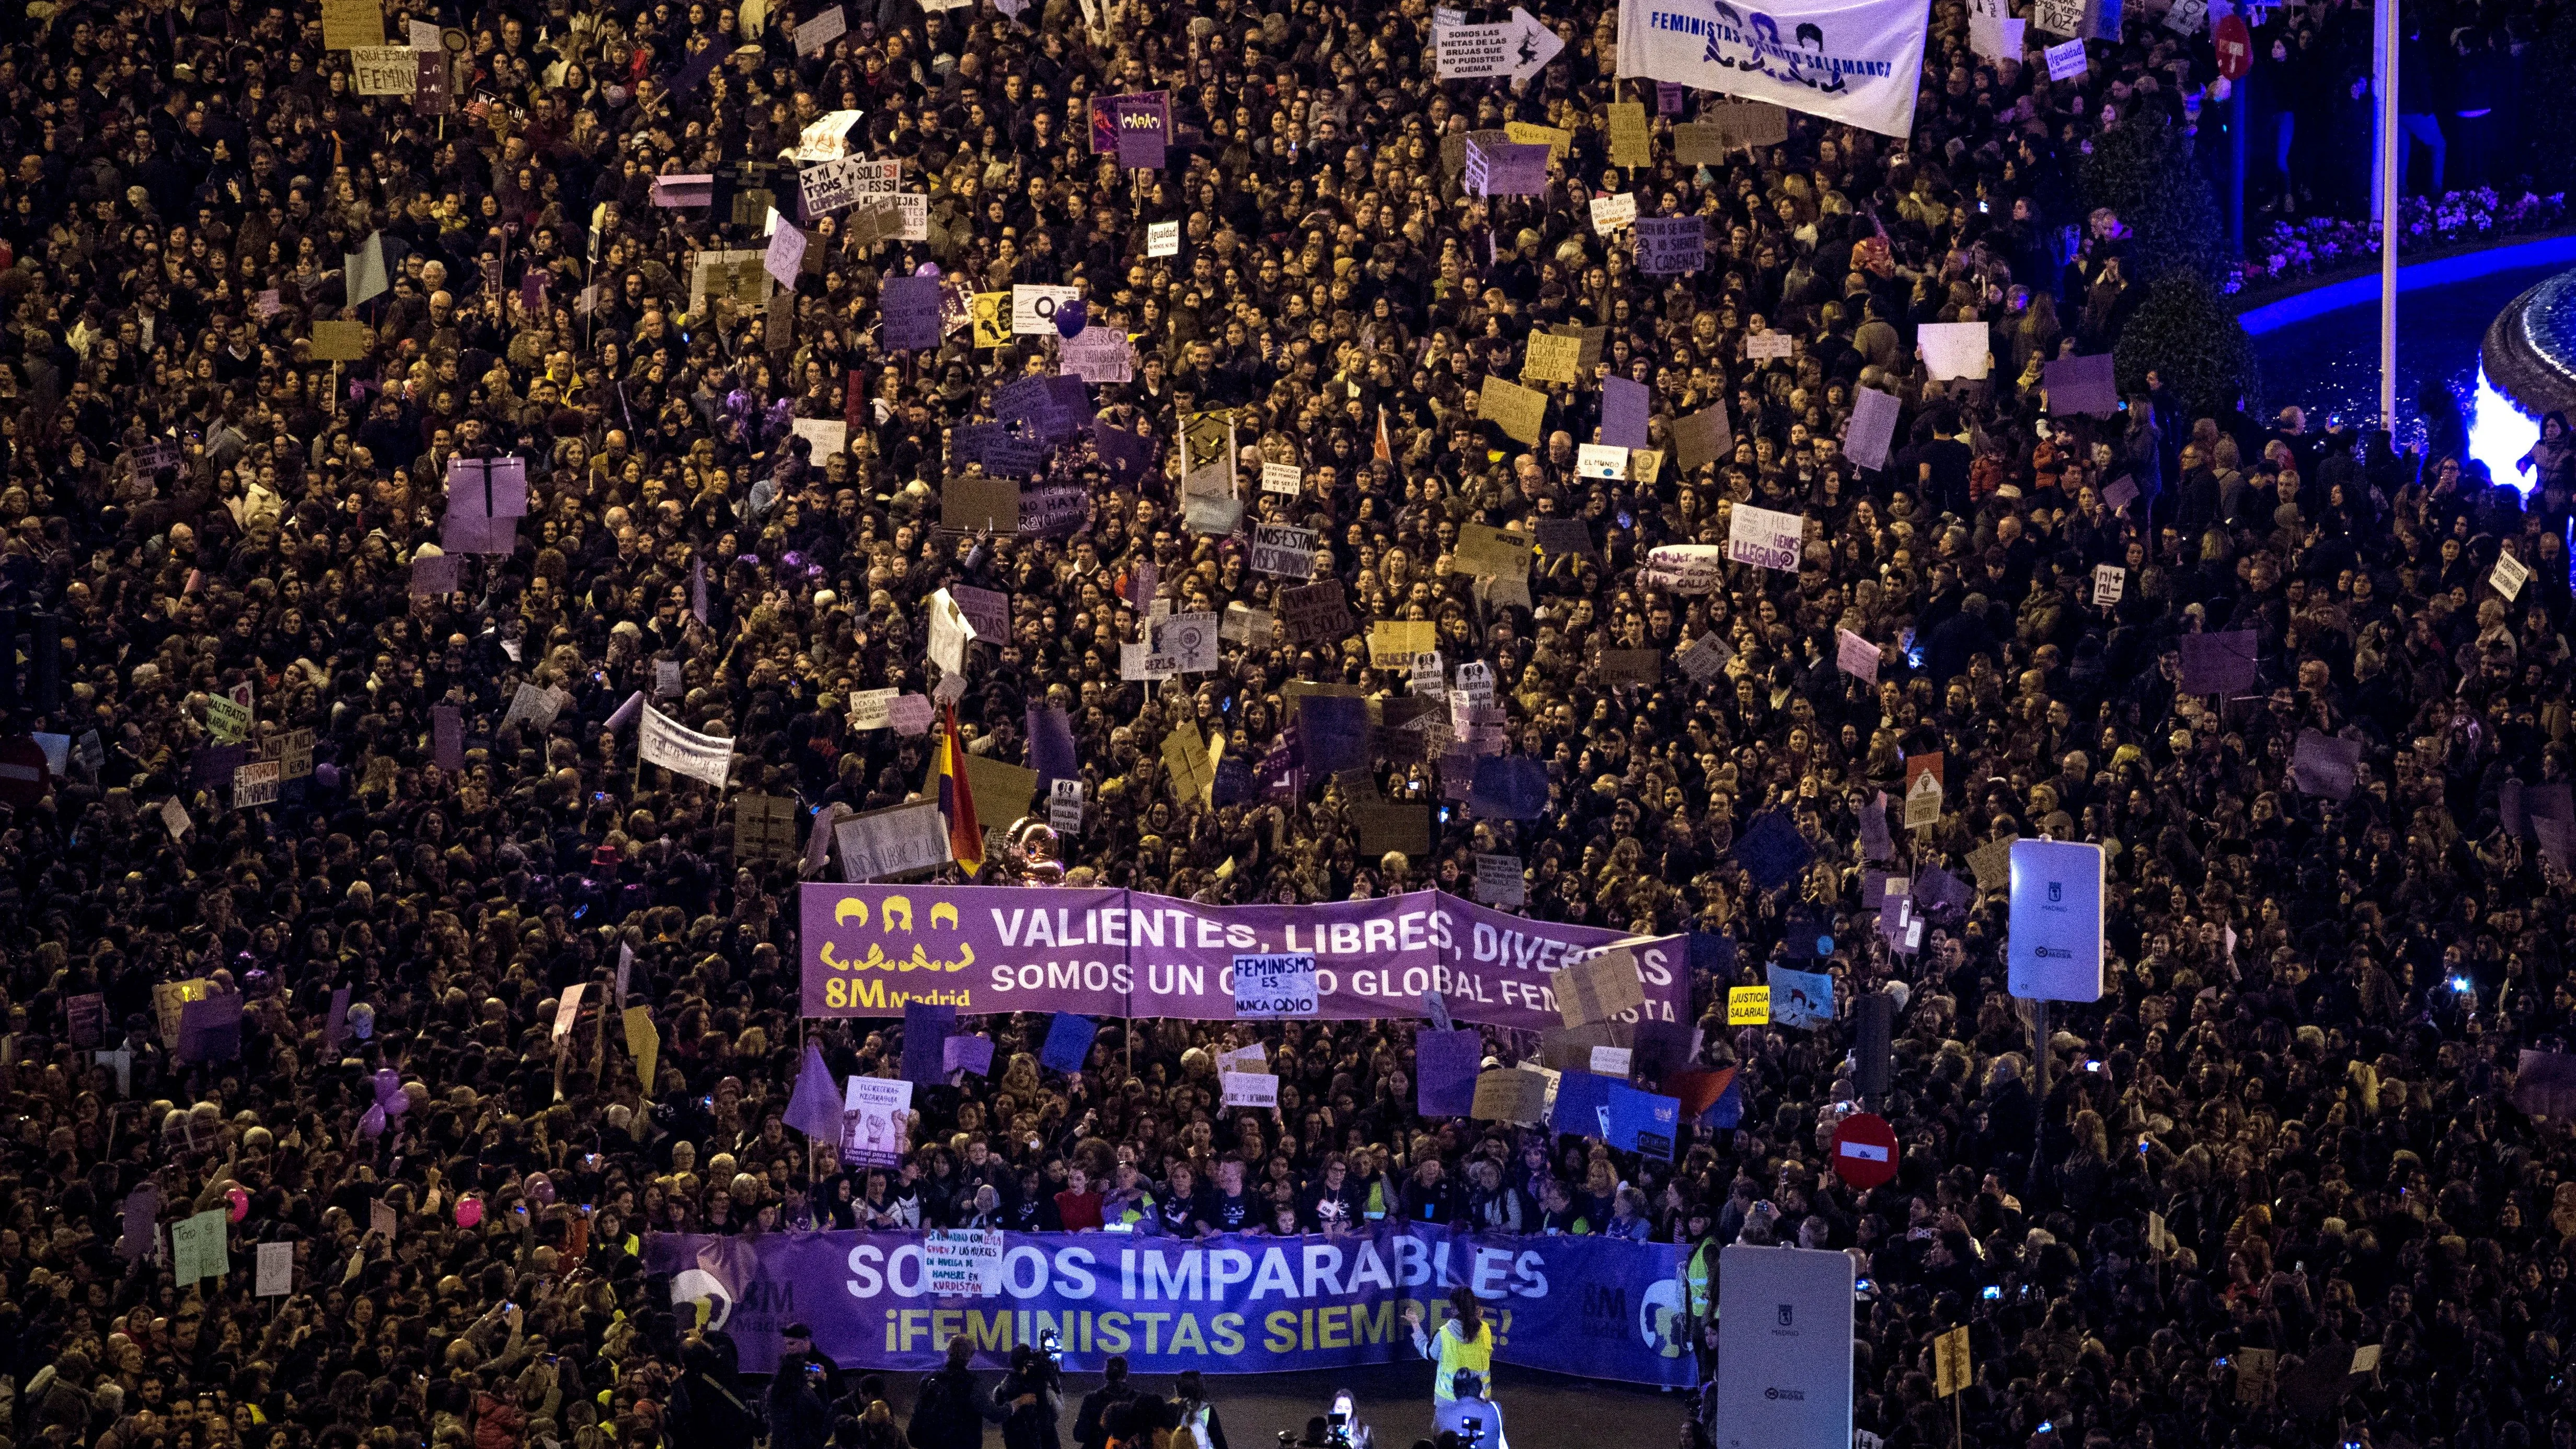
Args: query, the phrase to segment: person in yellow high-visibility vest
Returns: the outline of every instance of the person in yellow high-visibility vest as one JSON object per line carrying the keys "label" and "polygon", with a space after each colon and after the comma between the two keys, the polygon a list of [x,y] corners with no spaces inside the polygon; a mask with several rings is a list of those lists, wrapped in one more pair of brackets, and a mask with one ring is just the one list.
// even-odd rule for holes
{"label": "person in yellow high-visibility vest", "polygon": [[1721,1246],[1713,1235],[1711,1209],[1704,1203],[1692,1205],[1685,1214],[1686,1239],[1696,1244],[1684,1260],[1682,1272],[1685,1315],[1684,1334],[1702,1385],[1715,1376],[1715,1287]]}
{"label": "person in yellow high-visibility vest", "polygon": [[1455,1396],[1456,1375],[1461,1369],[1475,1372],[1480,1382],[1488,1382],[1495,1340],[1493,1328],[1484,1321],[1481,1306],[1470,1289],[1462,1286],[1453,1289],[1448,1298],[1454,1315],[1435,1330],[1426,1333],[1418,1307],[1408,1306],[1403,1317],[1418,1353],[1435,1362],[1434,1406],[1448,1404]]}

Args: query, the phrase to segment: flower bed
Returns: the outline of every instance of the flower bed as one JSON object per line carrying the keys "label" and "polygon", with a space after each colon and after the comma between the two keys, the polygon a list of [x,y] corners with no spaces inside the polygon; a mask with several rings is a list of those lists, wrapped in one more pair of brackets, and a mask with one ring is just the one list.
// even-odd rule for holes
{"label": "flower bed", "polygon": [[[2458,243],[2553,229],[2568,221],[2565,192],[2544,197],[2527,192],[2507,200],[2488,187],[2432,197],[2408,197],[2400,199],[2400,255]],[[2261,236],[2249,239],[2248,255],[2241,268],[2239,288],[2300,279],[2380,255],[2381,244],[2379,222],[2315,216],[2295,222],[2276,222]]]}

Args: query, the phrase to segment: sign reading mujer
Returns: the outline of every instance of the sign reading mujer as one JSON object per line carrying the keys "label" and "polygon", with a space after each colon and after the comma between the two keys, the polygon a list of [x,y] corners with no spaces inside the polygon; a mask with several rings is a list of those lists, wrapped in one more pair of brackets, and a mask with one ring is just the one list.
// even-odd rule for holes
{"label": "sign reading mujer", "polygon": [[1558,971],[1623,944],[1631,946],[1645,1004],[1620,1019],[1686,1020],[1689,988],[1685,947],[1678,936],[1637,942],[1611,930],[1526,919],[1436,891],[1298,906],[1217,906],[1114,889],[806,884],[801,895],[803,1015],[813,1017],[901,1016],[910,1002],[950,1006],[965,1014],[1025,1011],[1221,1020],[1238,1015],[1233,966],[1239,956],[1311,955],[1317,1018],[1366,1019],[1421,1015],[1424,991],[1440,991],[1458,1021],[1543,1031],[1563,1025],[1552,983]]}
{"label": "sign reading mujer", "polygon": [[1125,1355],[1137,1374],[1287,1372],[1405,1361],[1415,1357],[1403,1320],[1408,1309],[1436,1328],[1452,1287],[1468,1286],[1485,1306],[1500,1361],[1625,1382],[1685,1386],[1693,1373],[1683,1337],[1679,1248],[1600,1236],[1479,1236],[1419,1224],[1345,1235],[1286,1238],[1221,1235],[1202,1240],[1074,1234],[1001,1233],[999,1273],[954,1296],[932,1293],[933,1282],[964,1288],[968,1274],[939,1275],[924,1234],[836,1231],[735,1236],[651,1235],[644,1248],[647,1272],[670,1275],[674,1305],[691,1305],[737,1343],[744,1371],[774,1371],[781,1329],[792,1321],[812,1327],[815,1346],[845,1368],[923,1372],[941,1365],[951,1339],[967,1338],[981,1368],[1006,1366],[1013,1348],[1056,1333],[1068,1371],[1097,1373],[1110,1355]]}

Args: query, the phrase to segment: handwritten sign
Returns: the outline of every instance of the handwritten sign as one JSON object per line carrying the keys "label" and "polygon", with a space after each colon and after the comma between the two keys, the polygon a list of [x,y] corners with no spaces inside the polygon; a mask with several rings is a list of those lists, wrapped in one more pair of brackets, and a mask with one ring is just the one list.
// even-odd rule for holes
{"label": "handwritten sign", "polygon": [[1267,1019],[1315,1016],[1319,1009],[1315,957],[1307,952],[1264,955],[1236,955],[1232,971],[1236,1017],[1246,1019]]}
{"label": "handwritten sign", "polygon": [[1732,508],[1728,548],[1728,560],[1776,571],[1798,572],[1805,525],[1804,515],[1774,511],[1739,503]]}

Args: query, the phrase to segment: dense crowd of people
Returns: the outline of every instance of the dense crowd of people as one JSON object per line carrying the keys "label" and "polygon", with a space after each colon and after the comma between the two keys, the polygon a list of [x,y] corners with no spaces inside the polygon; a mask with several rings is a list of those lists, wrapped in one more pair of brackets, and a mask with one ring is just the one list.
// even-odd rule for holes
{"label": "dense crowd of people", "polygon": [[[800,48],[811,15],[696,0],[381,7],[384,41],[435,28],[431,85],[360,95],[345,3],[39,0],[0,29],[0,602],[26,634],[11,718],[54,742],[47,789],[0,820],[6,1168],[0,1179],[0,1373],[10,1442],[59,1449],[632,1449],[1052,1443],[1070,1391],[1025,1351],[999,1387],[960,1363],[916,1386],[789,1349],[766,1386],[641,1264],[642,1235],[851,1226],[1320,1232],[1386,1218],[1717,1246],[1769,1242],[1852,1252],[1863,1268],[1855,1422],[1886,1445],[2273,1443],[2333,1433],[2350,1448],[2575,1446],[2576,1149],[2513,1092],[2521,1052],[2567,1041],[2571,449],[2545,440],[2523,495],[2486,477],[2450,429],[2412,449],[2144,381],[2114,418],[2049,411],[2042,365],[2111,348],[2137,303],[2132,224],[2085,196],[2080,158],[2109,129],[2194,124],[2213,75],[2208,44],[2134,12],[2079,81],[1971,52],[1965,6],[1938,0],[1911,138],[1792,119],[1786,140],[1684,166],[1669,136],[1715,100],[1611,74],[1613,8],[1546,8],[1564,50],[1526,85],[1434,80],[1427,3],[849,4],[844,33]],[[1530,915],[1692,940],[1695,1066],[1737,1070],[1727,1110],[1686,1126],[1674,1160],[1416,1109],[1409,1022],[1109,1023],[1078,1079],[1037,1066],[1042,1019],[987,1018],[995,1070],[922,1092],[902,1167],[854,1171],[781,1121],[807,1040],[844,1076],[897,1070],[897,1024],[798,1022],[797,851],[738,849],[737,799],[877,810],[918,793],[937,735],[857,726],[854,696],[888,688],[950,700],[970,752],[1020,762],[1033,705],[1066,711],[1088,797],[1080,832],[1013,831],[986,878],[1108,883],[1215,902],[1322,901],[1473,883],[1477,854],[1521,857]],[[1056,371],[1059,333],[981,337],[972,296],[1061,283],[1134,351],[1133,379],[1084,389],[1103,429],[1049,447],[1028,486],[1084,495],[1069,534],[943,527],[963,436],[1009,381]],[[2059,1006],[2042,1050],[2005,985],[2000,896],[1927,901],[1928,932],[1882,931],[1884,878],[1973,880],[1968,854],[2016,834],[2100,842],[2109,854],[2111,978],[2098,1006]],[[1272,771],[1293,680],[1408,694],[1364,643],[1380,620],[1434,623],[1444,666],[1489,665],[1502,731],[1410,751],[1390,732],[1360,778]],[[831,111],[927,205],[923,241],[821,217],[785,302],[706,282],[701,253],[760,249],[801,131]],[[1857,1102],[1849,1003],[1895,994],[1897,1180],[1857,1193],[1822,1168],[1822,1138]],[[1535,821],[1445,810],[1428,853],[1362,854],[1354,801],[1448,798],[1472,749],[1542,761],[1550,795]],[[1245,536],[1260,522],[1309,527],[1353,617],[1344,637],[1287,644]],[[1658,546],[1724,543],[1739,504],[1805,514],[1795,571],[1730,565],[1687,594],[1642,565]],[[1843,1011],[1820,1029],[1725,1026],[1724,997],[1825,935]],[[1519,379],[1532,335],[1564,323],[1604,330],[1531,439],[1477,414],[1484,378]],[[1224,1445],[1204,1384],[1083,1402],[1079,1443]],[[1543,197],[1465,195],[1453,139],[1522,121],[1565,132]],[[1213,672],[1124,678],[1151,616],[1243,607]],[[1704,217],[1706,265],[1652,277],[1585,203],[1623,193],[1648,217]],[[523,458],[527,506],[482,553],[456,529],[452,458]],[[725,790],[637,761],[636,693],[735,749]],[[1518,596],[1458,566],[1460,526],[1567,523]],[[955,678],[925,659],[937,589],[1008,594],[1008,637],[973,642]],[[1094,99],[1167,92],[1170,154],[1158,171],[1094,148]],[[1650,387],[1654,458],[1586,477],[1608,375]],[[1210,413],[1231,425],[1233,514],[1184,504],[1179,435]],[[1259,1035],[1282,1082],[1277,1114],[1219,1108],[1212,1054]],[[1934,383],[1913,346],[1924,323],[1986,323],[1992,375]],[[1181,794],[1160,743],[1185,720],[1260,774]],[[2254,633],[2253,686],[2186,694],[2183,639]],[[885,283],[940,278],[939,345],[889,346]],[[222,1208],[231,1271],[180,1286],[174,1226]],[[1860,388],[1904,404],[1885,467],[1841,448]],[[1808,859],[1766,882],[1732,848],[1761,815],[1793,823]],[[2293,777],[2306,730],[2359,748],[2350,792]],[[2343,36],[2353,9],[2280,7],[2264,23],[2298,49]],[[1908,759],[1944,759],[1939,823],[1900,829]],[[1975,1368],[1957,1405],[1935,1396],[1933,1341],[1966,1324]],[[2342,155],[2340,99],[2321,90],[2278,135]],[[661,1044],[648,1085],[605,1018],[647,1005]],[[1610,106],[1646,108],[1651,161],[1611,165]],[[1727,436],[1685,465],[1674,424],[1723,405]],[[1612,682],[1605,649],[1662,651],[1659,681]],[[2523,19],[2502,15],[2454,47],[2520,55]],[[257,1245],[285,1243],[289,1291],[259,1296]],[[196,1030],[195,996],[242,1005],[237,1035]],[[1713,637],[1722,673],[1670,662]]]}

